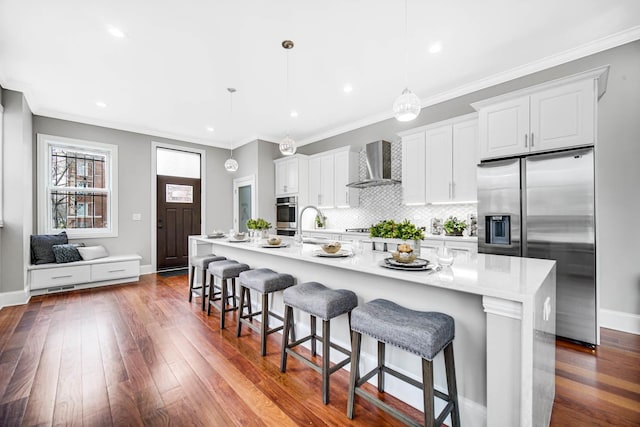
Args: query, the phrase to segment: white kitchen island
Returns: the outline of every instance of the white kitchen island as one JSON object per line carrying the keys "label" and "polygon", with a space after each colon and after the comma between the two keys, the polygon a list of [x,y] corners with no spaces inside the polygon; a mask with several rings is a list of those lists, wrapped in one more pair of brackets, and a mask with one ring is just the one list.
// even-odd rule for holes
{"label": "white kitchen island", "polygon": [[[329,287],[354,290],[360,304],[380,297],[412,309],[447,313],[455,319],[456,335],[454,346],[462,426],[548,426],[555,391],[555,261],[468,253],[458,254],[453,265],[438,271],[401,271],[384,268],[378,264],[389,254],[367,250],[355,256],[344,258],[329,258],[314,256],[321,247],[308,244],[296,245],[292,240],[287,248],[263,248],[260,243],[233,243],[223,239],[209,239],[203,236],[191,236],[189,244],[190,255],[213,253],[248,264],[253,268],[268,268],[293,275],[298,282],[317,281]],[[387,352],[387,362],[396,369],[416,379],[420,378],[420,358],[389,346]],[[422,410],[422,392],[387,376],[387,392]],[[332,321],[332,340],[350,349],[347,319],[343,316]],[[376,343],[364,337],[362,353],[363,371],[375,367]],[[436,388],[446,390],[443,359],[440,353],[434,363]],[[296,328],[308,329],[308,316],[296,313]],[[283,312],[281,294],[277,294],[271,303],[274,311]],[[420,256],[435,262],[435,255],[427,251]],[[441,409],[441,402],[436,398],[436,408]],[[270,347],[268,352],[280,351]]]}

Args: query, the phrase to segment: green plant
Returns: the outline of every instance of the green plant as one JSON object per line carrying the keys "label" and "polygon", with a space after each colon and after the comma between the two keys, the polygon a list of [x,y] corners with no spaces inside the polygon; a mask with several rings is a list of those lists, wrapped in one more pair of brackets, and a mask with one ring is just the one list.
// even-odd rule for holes
{"label": "green plant", "polygon": [[444,222],[443,227],[447,234],[460,233],[467,228],[467,223],[463,220],[459,220],[455,217],[450,217]]}
{"label": "green plant", "polygon": [[406,240],[419,240],[424,239],[424,235],[423,230],[419,229],[412,223],[406,219],[399,224],[392,220],[384,220],[370,227],[370,237],[391,238]]}
{"label": "green plant", "polygon": [[271,224],[265,220],[261,218],[256,218],[258,219],[251,219],[247,220],[246,225],[248,229],[257,230],[265,230],[271,228]]}
{"label": "green plant", "polygon": [[326,217],[322,215],[316,215],[315,219],[316,227],[321,228],[325,226],[326,224]]}

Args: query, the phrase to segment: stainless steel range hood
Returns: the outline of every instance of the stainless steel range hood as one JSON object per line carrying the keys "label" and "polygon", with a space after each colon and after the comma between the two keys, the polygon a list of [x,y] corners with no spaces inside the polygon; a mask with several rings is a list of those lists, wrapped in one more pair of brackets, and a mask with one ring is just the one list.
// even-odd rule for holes
{"label": "stainless steel range hood", "polygon": [[391,178],[391,142],[381,140],[366,144],[367,179],[347,184],[347,187],[358,188],[366,188],[374,186],[389,185],[402,182]]}

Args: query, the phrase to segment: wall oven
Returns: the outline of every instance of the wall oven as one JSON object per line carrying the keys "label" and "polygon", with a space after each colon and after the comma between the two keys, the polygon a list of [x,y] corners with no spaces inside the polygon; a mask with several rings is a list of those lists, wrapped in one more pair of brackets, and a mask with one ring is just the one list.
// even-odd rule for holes
{"label": "wall oven", "polygon": [[292,196],[288,197],[280,197],[276,199],[276,232],[278,235],[293,236],[296,231],[298,209],[297,202],[297,196]]}

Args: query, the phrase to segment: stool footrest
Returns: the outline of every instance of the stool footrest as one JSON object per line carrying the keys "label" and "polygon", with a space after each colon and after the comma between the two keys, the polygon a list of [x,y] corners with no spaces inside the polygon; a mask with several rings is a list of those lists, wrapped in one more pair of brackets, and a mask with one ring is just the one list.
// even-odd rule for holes
{"label": "stool footrest", "polygon": [[[261,332],[261,331],[260,327],[252,323],[251,324],[249,320],[246,319],[250,317],[251,316],[247,315],[239,318],[238,321],[241,322],[255,332]],[[267,329],[266,333],[267,335],[272,333],[277,332],[283,329],[283,325],[278,326],[273,328]]]}
{"label": "stool footrest", "polygon": [[403,413],[397,410],[386,403],[380,400],[361,389],[357,388],[356,387],[355,394],[363,398],[371,403],[376,406],[384,410],[399,419],[406,424],[410,426],[418,427],[422,427],[422,424],[418,423]]}
{"label": "stool footrest", "polygon": [[[291,348],[286,348],[286,353],[294,357],[313,369],[317,372],[322,373],[322,367],[314,362],[309,358],[301,354],[296,352]],[[329,369],[329,373],[331,374],[342,368],[347,365],[350,361],[350,357],[349,357],[337,363]]]}

